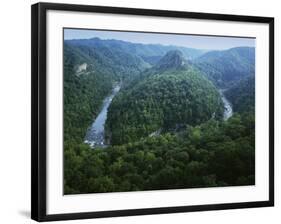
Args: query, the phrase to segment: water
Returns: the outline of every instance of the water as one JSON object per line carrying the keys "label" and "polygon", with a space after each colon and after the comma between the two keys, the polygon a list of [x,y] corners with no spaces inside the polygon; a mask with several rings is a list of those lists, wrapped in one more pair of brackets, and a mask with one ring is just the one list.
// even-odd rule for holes
{"label": "water", "polygon": [[[104,99],[102,109],[94,121],[91,126],[87,131],[85,139],[85,143],[90,145],[92,148],[97,147],[104,147],[106,146],[105,139],[105,124],[107,117],[108,109],[113,99],[119,91],[120,89],[120,85],[117,85],[113,90],[110,96],[109,96]],[[223,90],[219,90],[224,106],[224,120],[228,119],[233,115],[233,111],[231,103],[227,100],[223,93],[225,91]]]}
{"label": "water", "polygon": [[112,101],[112,100],[119,91],[120,89],[120,85],[117,85],[113,90],[110,96],[109,96],[104,99],[102,109],[91,126],[87,131],[84,143],[88,144],[93,148],[98,146],[99,147],[104,147],[106,146],[105,139],[105,124],[107,117],[108,109]]}
{"label": "water", "polygon": [[228,120],[233,114],[233,111],[231,103],[230,103],[224,95],[224,90],[221,90],[219,91],[224,105],[224,120]]}

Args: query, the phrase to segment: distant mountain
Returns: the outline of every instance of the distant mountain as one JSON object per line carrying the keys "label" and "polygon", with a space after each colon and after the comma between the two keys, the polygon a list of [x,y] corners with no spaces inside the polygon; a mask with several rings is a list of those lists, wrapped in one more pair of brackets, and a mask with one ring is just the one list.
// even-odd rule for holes
{"label": "distant mountain", "polygon": [[254,111],[255,105],[255,76],[251,76],[244,79],[237,83],[232,87],[225,92],[225,95],[229,100],[232,103],[234,112],[240,112],[238,113],[249,112]]}
{"label": "distant mountain", "polygon": [[153,72],[139,81],[129,88],[121,90],[117,96],[113,100],[108,112],[107,125],[107,131],[111,138],[112,144],[120,144],[138,140],[160,130],[166,130],[188,125],[196,125],[208,120],[213,117],[220,117],[223,112],[223,105],[219,93],[213,84],[197,69],[185,60],[180,51],[170,51],[152,68]]}
{"label": "distant mountain", "polygon": [[133,43],[125,41],[112,39],[110,40],[103,40],[99,38],[92,38],[90,39],[83,39],[67,40],[66,42],[72,45],[86,46],[93,47],[104,47],[116,50],[136,56],[140,57],[146,62],[152,65],[158,62],[159,59],[163,56],[169,51],[174,50],[180,50],[183,54],[185,58],[189,59],[193,59],[198,57],[206,52],[206,50],[203,50],[183,47],[170,45],[169,46],[165,45],[155,44],[147,44]]}
{"label": "distant mountain", "polygon": [[193,62],[199,69],[205,73],[208,78],[220,88],[227,88],[240,80],[245,78],[248,76],[255,74],[255,48],[247,47],[238,47],[227,50],[221,51],[211,51],[206,53],[198,58],[196,58]]}

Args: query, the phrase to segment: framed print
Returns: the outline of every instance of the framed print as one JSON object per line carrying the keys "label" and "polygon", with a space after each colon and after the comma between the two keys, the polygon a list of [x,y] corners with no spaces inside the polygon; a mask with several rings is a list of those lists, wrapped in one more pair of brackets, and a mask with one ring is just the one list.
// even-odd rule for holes
{"label": "framed print", "polygon": [[39,3],[32,6],[32,220],[47,221],[196,211],[274,206],[274,18],[157,10],[46,3]]}

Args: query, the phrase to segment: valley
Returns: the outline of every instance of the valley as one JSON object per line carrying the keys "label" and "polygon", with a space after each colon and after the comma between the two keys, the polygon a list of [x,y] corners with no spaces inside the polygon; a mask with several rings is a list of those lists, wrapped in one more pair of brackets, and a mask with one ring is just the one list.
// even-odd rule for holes
{"label": "valley", "polygon": [[92,147],[106,147],[107,145],[105,138],[105,125],[107,117],[108,109],[112,101],[115,96],[119,91],[121,87],[118,83],[113,89],[111,95],[106,97],[103,102],[102,108],[95,120],[87,131],[85,138],[84,143],[88,144]]}
{"label": "valley", "polygon": [[224,92],[225,90],[220,89],[219,91],[224,105],[224,113],[223,117],[225,121],[226,120],[230,118],[233,114],[233,109],[231,104],[227,98],[225,97]]}
{"label": "valley", "polygon": [[149,44],[142,44],[113,39],[105,40],[92,38],[90,39],[64,40],[64,188],[66,194],[151,190],[251,185],[255,184],[255,81],[255,50],[251,47],[239,47],[223,50],[205,50],[173,45]]}

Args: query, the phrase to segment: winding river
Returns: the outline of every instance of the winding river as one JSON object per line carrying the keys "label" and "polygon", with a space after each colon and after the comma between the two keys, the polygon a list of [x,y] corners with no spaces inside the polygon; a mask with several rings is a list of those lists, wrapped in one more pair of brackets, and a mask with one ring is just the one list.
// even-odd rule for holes
{"label": "winding river", "polygon": [[225,121],[226,120],[230,118],[233,114],[233,111],[231,103],[230,103],[224,95],[224,91],[226,90],[219,90],[224,106],[224,113],[223,117]]}
{"label": "winding river", "polygon": [[[120,85],[116,85],[110,95],[104,99],[102,109],[100,113],[99,113],[97,117],[87,131],[84,143],[89,144],[92,148],[97,147],[106,147],[105,138],[105,124],[107,117],[108,109],[113,99],[119,91],[121,86]],[[232,116],[233,112],[231,103],[228,101],[224,95],[224,90],[219,90],[224,106],[224,120],[226,120]]]}
{"label": "winding river", "polygon": [[106,146],[105,139],[105,124],[107,117],[108,109],[113,99],[119,91],[121,87],[120,85],[116,85],[110,95],[104,99],[102,109],[92,124],[87,131],[85,138],[84,143],[88,144],[93,148],[98,146],[99,147],[104,147]]}

